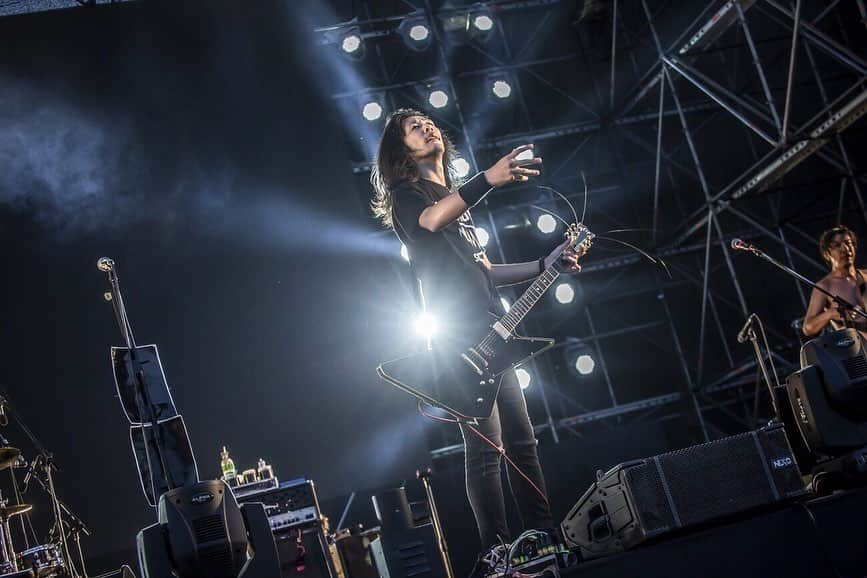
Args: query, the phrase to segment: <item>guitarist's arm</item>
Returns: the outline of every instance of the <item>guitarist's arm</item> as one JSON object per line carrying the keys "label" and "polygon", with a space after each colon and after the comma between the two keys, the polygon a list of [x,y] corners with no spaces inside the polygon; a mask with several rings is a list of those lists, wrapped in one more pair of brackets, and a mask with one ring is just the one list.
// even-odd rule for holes
{"label": "guitarist's arm", "polygon": [[578,256],[569,245],[568,239],[542,260],[529,262],[506,264],[492,264],[489,269],[489,275],[494,285],[500,287],[524,282],[533,279],[539,275],[559,258],[561,261],[563,270],[572,272],[579,271]]}
{"label": "guitarist's arm", "polygon": [[529,165],[541,165],[542,159],[538,157],[522,160],[515,159],[520,153],[533,148],[532,144],[517,147],[500,159],[488,169],[477,174],[461,186],[459,190],[448,195],[434,204],[424,209],[418,220],[419,226],[431,232],[437,232],[459,218],[467,210],[478,204],[493,188],[515,182],[522,182],[540,174],[539,170],[525,167]]}
{"label": "guitarist's arm", "polygon": [[536,278],[541,272],[540,261],[537,261],[507,264],[492,264],[489,270],[489,275],[494,285],[498,287],[506,286],[521,283]]}

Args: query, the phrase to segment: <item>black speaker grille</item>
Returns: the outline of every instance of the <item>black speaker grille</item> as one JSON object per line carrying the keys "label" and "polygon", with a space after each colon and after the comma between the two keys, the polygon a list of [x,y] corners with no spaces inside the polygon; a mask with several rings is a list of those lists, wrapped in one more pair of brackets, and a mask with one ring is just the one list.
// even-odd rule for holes
{"label": "black speaker grille", "polygon": [[730,514],[758,505],[775,501],[765,466],[759,456],[752,433],[747,433],[660,455],[659,457],[681,524],[687,525]]}
{"label": "black speaker grille", "polygon": [[861,354],[845,359],[843,362],[845,369],[849,378],[853,380],[867,376],[867,359]]}
{"label": "black speaker grille", "polygon": [[226,533],[222,518],[218,513],[193,520],[193,527],[198,544],[202,543],[227,539]]}
{"label": "black speaker grille", "polygon": [[675,521],[671,510],[668,505],[668,500],[657,468],[652,460],[646,460],[639,465],[625,469],[626,484],[632,496],[632,503],[641,505],[637,512],[645,536],[651,536],[662,531],[675,527]]}

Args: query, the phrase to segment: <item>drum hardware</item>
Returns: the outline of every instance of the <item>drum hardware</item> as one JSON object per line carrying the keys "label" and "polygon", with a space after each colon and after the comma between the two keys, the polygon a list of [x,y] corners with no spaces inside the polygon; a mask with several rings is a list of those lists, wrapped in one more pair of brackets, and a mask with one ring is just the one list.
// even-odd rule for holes
{"label": "drum hardware", "polygon": [[22,514],[32,509],[32,505],[24,504],[7,505],[7,500],[0,498],[0,556],[2,556],[2,568],[10,568],[12,572],[18,570],[17,560],[12,539],[11,530],[9,522],[12,517]]}
{"label": "drum hardware", "polygon": [[8,446],[8,441],[4,438],[0,438],[0,442],[6,447],[0,447],[0,470],[5,469],[18,463],[21,453],[19,449]]}
{"label": "drum hardware", "polygon": [[[51,502],[54,522],[49,533],[50,543],[27,548],[22,552],[15,555],[10,528],[10,518],[27,513],[33,507],[28,504],[9,504],[0,498],[0,546],[0,572],[30,570],[36,578],[47,578],[61,575],[67,578],[86,578],[87,574],[80,539],[81,534],[90,535],[90,531],[57,496],[53,472],[59,471],[53,460],[53,456],[27,426],[5,397],[0,396],[0,402],[6,415],[20,427],[36,450],[36,457],[29,463],[22,458],[19,450],[9,447],[8,441],[0,435],[0,459],[0,470],[7,468],[26,468],[20,493],[14,471],[11,471],[17,501],[21,502],[21,495],[27,491],[31,482],[35,481],[41,489],[47,493]],[[73,561],[69,546],[69,539],[75,540],[81,566],[81,574]]]}
{"label": "drum hardware", "polygon": [[28,569],[32,571],[35,578],[46,578],[59,576],[64,569],[61,552],[57,544],[53,544],[40,545],[23,551],[17,555],[18,568],[24,570]]}

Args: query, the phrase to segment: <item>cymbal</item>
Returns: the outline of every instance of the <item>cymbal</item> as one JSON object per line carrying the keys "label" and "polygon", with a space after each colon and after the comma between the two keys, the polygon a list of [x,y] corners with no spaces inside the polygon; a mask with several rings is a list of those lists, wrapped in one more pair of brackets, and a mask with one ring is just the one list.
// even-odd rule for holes
{"label": "cymbal", "polygon": [[19,505],[0,506],[0,519],[6,519],[26,512],[32,509],[33,506],[29,504],[17,504]]}
{"label": "cymbal", "polygon": [[16,462],[20,454],[20,450],[16,448],[10,447],[0,447],[0,470],[4,469],[8,467],[15,462]]}

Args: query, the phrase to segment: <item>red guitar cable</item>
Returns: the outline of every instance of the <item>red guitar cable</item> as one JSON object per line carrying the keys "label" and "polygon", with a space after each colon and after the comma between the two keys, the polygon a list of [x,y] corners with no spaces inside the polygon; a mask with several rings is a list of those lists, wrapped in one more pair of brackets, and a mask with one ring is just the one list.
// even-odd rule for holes
{"label": "red guitar cable", "polygon": [[[464,425],[501,454],[507,462],[534,490],[543,500],[550,510],[550,504],[548,498],[540,488],[515,464],[505,451],[504,447],[499,446],[473,426],[465,422]],[[456,417],[445,418],[430,414],[424,411],[423,406],[423,401],[419,399],[418,406],[418,410],[422,416],[445,423],[462,423]]]}

